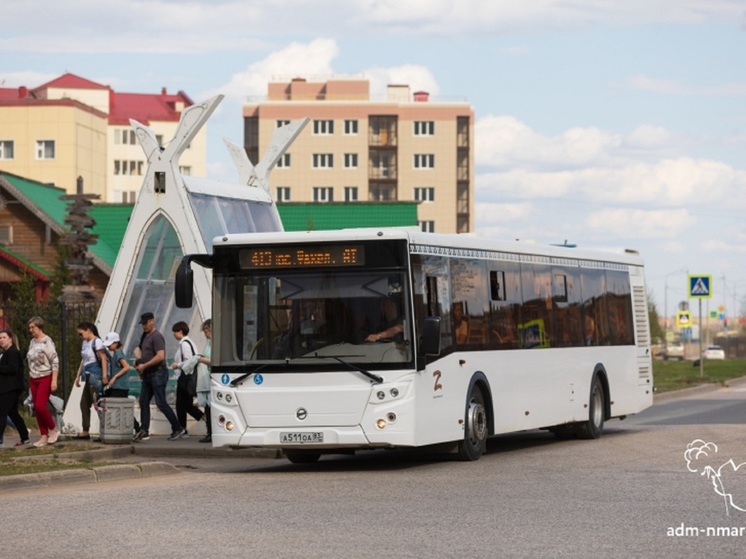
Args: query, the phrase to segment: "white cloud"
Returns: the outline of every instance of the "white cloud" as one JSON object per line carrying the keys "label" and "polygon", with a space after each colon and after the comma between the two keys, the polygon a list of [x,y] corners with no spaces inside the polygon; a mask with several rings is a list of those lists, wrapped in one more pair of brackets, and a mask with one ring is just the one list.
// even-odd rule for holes
{"label": "white cloud", "polygon": [[[267,94],[267,84],[271,81],[288,81],[295,77],[302,77],[308,80],[324,81],[336,77],[343,77],[334,71],[333,63],[340,53],[336,40],[321,38],[307,43],[293,43],[268,55],[264,58],[247,66],[245,70],[233,74],[229,82],[206,92],[204,96],[211,96],[220,93],[224,94],[228,103],[244,103],[248,97],[256,97],[265,98]],[[372,99],[381,98],[385,95],[387,84],[409,84],[411,92],[423,90],[437,96],[440,89],[434,76],[427,67],[416,65],[403,65],[391,67],[377,67],[363,70],[351,78],[364,78],[370,80],[370,94]]]}
{"label": "white cloud", "polygon": [[586,0],[582,2],[569,2],[561,0],[540,0],[532,2],[516,2],[512,0],[463,0],[457,3],[447,0],[411,0],[405,3],[394,0],[379,0],[374,2],[360,0],[356,3],[364,8],[360,19],[376,26],[419,33],[444,35],[465,32],[481,32],[502,33],[531,30],[586,27],[597,24],[610,24],[614,25],[674,22],[681,23],[700,23],[710,21],[734,21],[742,16],[743,8],[737,0],[661,0],[651,3],[640,0],[629,0],[625,2],[611,2],[607,0]]}
{"label": "white cloud", "polygon": [[385,93],[387,85],[394,84],[401,84],[410,85],[410,92],[425,91],[432,95],[436,95],[441,91],[435,78],[429,69],[423,66],[415,65],[403,65],[399,66],[386,68],[377,67],[364,70],[364,74],[370,81],[370,90],[372,98],[381,98]]}
{"label": "white cloud", "polygon": [[670,80],[650,77],[643,75],[638,75],[631,78],[627,81],[628,85],[633,89],[667,95],[695,96],[716,97],[742,97],[746,96],[746,83],[729,83],[716,85],[702,86],[689,85],[676,80]]}
{"label": "white cloud", "polygon": [[480,199],[491,200],[508,196],[515,199],[558,198],[562,197],[587,204],[648,204],[652,206],[665,207],[685,205],[701,209],[714,209],[724,213],[738,209],[746,209],[746,200],[742,194],[746,188],[746,171],[737,170],[726,164],[716,161],[680,158],[660,161],[652,164],[629,161],[625,166],[603,167],[591,167],[569,171],[547,171],[518,169],[504,172],[477,174],[477,193]]}
{"label": "white cloud", "polygon": [[672,134],[668,132],[665,128],[648,124],[644,124],[639,126],[624,138],[623,146],[635,149],[643,149],[647,150],[661,148],[667,148],[673,140]]}
{"label": "white cloud", "polygon": [[336,36],[340,35],[378,37],[394,35],[447,37],[466,34],[473,36],[508,34],[560,29],[571,30],[599,25],[621,26],[660,23],[702,23],[715,21],[730,24],[743,18],[743,5],[739,0],[631,0],[616,2],[605,0],[516,2],[512,0],[411,0],[404,2],[392,0],[260,0],[249,2],[242,0],[129,0],[68,0],[64,2],[45,0],[29,0],[22,2],[5,2],[2,13],[3,35],[0,39],[0,52],[69,53],[187,53],[266,51],[269,42],[296,34],[306,37],[310,28],[320,35]]}
{"label": "white cloud", "polygon": [[622,143],[621,136],[604,132],[595,127],[583,128],[573,128],[556,137],[548,137],[536,132],[512,116],[490,116],[478,120],[475,127],[476,143],[476,163],[480,165],[535,168],[539,167],[568,168],[603,163],[610,164],[615,151]]}
{"label": "white cloud", "polygon": [[476,220],[480,222],[484,227],[488,227],[508,221],[512,221],[529,218],[533,211],[531,204],[525,203],[509,203],[505,204],[489,203],[477,203],[475,208],[476,214]]}
{"label": "white cloud", "polygon": [[[570,129],[555,136],[547,136],[539,133],[512,116],[487,116],[477,122],[475,129],[477,150],[476,161],[480,171],[476,178],[477,196],[484,201],[519,199],[564,198],[580,203],[599,205],[631,205],[648,204],[654,207],[675,207],[684,205],[699,209],[730,211],[734,209],[746,209],[746,198],[741,194],[746,188],[746,172],[719,161],[669,155],[677,152],[681,141],[664,128],[648,124],[640,125],[627,135],[612,133],[594,127]],[[489,168],[506,169],[494,171]]]}
{"label": "white cloud", "polygon": [[675,238],[698,222],[686,209],[666,210],[620,209],[606,209],[590,214],[586,221],[587,226],[592,229],[614,238],[635,238],[640,239],[663,238],[671,239]]}
{"label": "white cloud", "polygon": [[286,47],[271,53],[263,59],[248,66],[244,71],[233,74],[230,81],[215,90],[235,99],[245,100],[246,96],[266,96],[268,82],[279,79],[288,80],[294,77],[305,77],[309,79],[317,75],[324,75],[328,76],[332,74],[332,61],[338,56],[339,51],[335,40],[321,38],[304,44],[295,42]]}

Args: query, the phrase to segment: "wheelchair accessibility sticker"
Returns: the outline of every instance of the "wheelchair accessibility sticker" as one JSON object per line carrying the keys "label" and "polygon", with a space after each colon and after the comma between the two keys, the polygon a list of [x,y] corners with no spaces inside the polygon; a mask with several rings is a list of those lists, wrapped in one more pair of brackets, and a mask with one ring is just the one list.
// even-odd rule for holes
{"label": "wheelchair accessibility sticker", "polygon": [[230,376],[226,373],[224,373],[221,377],[221,381],[223,385],[228,385],[230,381]]}
{"label": "wheelchair accessibility sticker", "polygon": [[260,374],[254,374],[253,379],[255,384],[257,385],[261,385],[263,382],[263,376]]}

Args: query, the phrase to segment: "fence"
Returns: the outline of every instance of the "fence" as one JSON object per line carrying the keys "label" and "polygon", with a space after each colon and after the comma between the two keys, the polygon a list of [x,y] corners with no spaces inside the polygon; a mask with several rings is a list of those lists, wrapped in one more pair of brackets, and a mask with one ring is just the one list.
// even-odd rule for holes
{"label": "fence", "polygon": [[60,367],[56,394],[64,399],[69,396],[80,361],[80,342],[76,328],[77,324],[83,321],[95,323],[99,305],[95,302],[72,304],[65,304],[57,302],[22,304],[6,303],[0,306],[0,329],[10,329],[13,333],[19,348],[24,357],[31,338],[27,326],[30,317],[39,316],[44,320],[44,332],[54,341],[60,361]]}

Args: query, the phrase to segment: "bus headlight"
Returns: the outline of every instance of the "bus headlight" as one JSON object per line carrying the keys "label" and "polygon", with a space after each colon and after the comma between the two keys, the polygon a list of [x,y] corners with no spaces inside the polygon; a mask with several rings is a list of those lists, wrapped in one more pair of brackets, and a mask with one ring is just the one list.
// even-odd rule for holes
{"label": "bus headlight", "polygon": [[386,421],[383,419],[378,419],[376,422],[376,427],[380,430],[384,429],[387,425]]}

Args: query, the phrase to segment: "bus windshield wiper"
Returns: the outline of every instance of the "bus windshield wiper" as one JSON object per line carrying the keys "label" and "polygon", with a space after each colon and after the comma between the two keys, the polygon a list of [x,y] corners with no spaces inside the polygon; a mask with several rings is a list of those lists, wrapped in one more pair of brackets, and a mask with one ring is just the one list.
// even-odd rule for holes
{"label": "bus windshield wiper", "polygon": [[361,373],[370,379],[376,384],[381,384],[384,382],[383,378],[377,375],[359,367],[351,363],[345,361],[340,357],[363,357],[358,355],[342,355],[344,356],[324,355],[321,356],[316,353],[315,352],[314,357],[318,359],[330,358],[335,360],[348,367]]}
{"label": "bus windshield wiper", "polygon": [[262,364],[253,370],[243,374],[239,376],[230,382],[230,387],[236,387],[238,383],[255,373],[257,373],[261,370],[265,368],[269,364]]}

